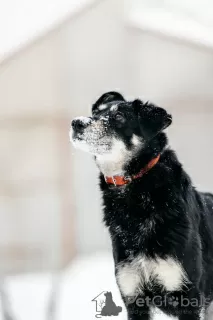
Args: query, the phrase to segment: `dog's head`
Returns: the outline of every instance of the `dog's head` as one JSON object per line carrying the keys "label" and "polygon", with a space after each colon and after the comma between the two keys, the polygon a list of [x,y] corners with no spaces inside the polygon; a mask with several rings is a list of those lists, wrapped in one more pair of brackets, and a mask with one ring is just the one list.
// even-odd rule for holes
{"label": "dog's head", "polygon": [[107,158],[114,157],[126,159],[136,151],[143,148],[145,144],[151,140],[171,124],[172,120],[171,116],[163,109],[148,102],[144,103],[140,100],[131,101],[131,102],[126,101],[120,93],[114,92],[109,92],[102,95],[92,106],[92,117],[81,117],[75,118],[72,122],[72,128],[70,133],[70,137],[75,147],[89,152],[96,156],[96,158]]}
{"label": "dog's head", "polygon": [[112,152],[115,143],[123,145],[123,148],[130,150],[136,147],[142,147],[144,144],[152,139],[159,133],[170,125],[172,121],[171,115],[168,114],[165,110],[150,103],[137,100],[130,102],[125,101],[122,95],[116,92],[108,92],[101,96],[92,107],[92,117],[77,117],[72,122],[72,129],[70,135],[75,146],[79,148],[87,151],[95,155],[100,155]]}

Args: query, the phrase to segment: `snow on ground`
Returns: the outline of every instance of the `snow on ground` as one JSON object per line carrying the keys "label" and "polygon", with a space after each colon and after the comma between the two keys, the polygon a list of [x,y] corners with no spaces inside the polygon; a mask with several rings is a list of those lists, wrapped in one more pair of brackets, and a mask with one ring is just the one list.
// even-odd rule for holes
{"label": "snow on ground", "polygon": [[[126,312],[117,287],[114,275],[114,266],[111,254],[98,253],[91,256],[83,256],[75,259],[69,267],[60,274],[56,275],[46,274],[34,274],[20,275],[9,277],[5,280],[5,290],[6,296],[9,300],[10,310],[15,316],[13,320],[69,320],[73,319],[78,320],[96,320],[96,302],[92,300],[97,296],[104,291],[112,291],[113,299],[117,306],[122,306],[122,312],[115,318],[118,320],[127,320]],[[156,320],[167,320],[172,318],[170,318],[161,313],[157,312],[154,318]],[[104,319],[112,319],[112,317],[104,317]],[[0,320],[4,319],[0,315]]]}
{"label": "snow on ground", "polygon": [[[100,293],[104,291],[111,291],[116,304],[123,307],[122,313],[115,319],[122,320],[126,319],[126,311],[125,311],[115,282],[113,261],[111,255],[101,253],[91,256],[83,256],[78,258],[67,268],[62,273],[57,275],[47,274],[32,274],[11,276],[5,279],[4,284],[4,290],[9,301],[10,311],[14,316],[14,320],[66,320],[70,319],[81,320],[92,320],[96,319],[96,303],[91,301]],[[0,320],[4,319],[0,315]]]}

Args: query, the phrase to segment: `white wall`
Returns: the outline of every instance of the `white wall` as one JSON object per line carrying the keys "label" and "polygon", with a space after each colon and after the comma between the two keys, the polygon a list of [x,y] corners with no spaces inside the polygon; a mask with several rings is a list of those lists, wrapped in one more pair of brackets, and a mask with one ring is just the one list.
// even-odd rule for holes
{"label": "white wall", "polygon": [[128,44],[131,48],[128,52],[128,60],[127,69],[130,74],[129,88],[134,95],[140,94],[156,101],[165,103],[175,99],[204,99],[208,100],[213,98],[212,88],[213,76],[213,62],[212,58],[213,54],[213,50],[209,50],[195,45],[191,45],[171,38],[153,34],[136,28],[128,28]]}
{"label": "white wall", "polygon": [[[213,158],[212,150],[207,145],[211,144],[213,115],[212,110],[213,65],[212,52],[167,38],[160,37],[128,26],[125,22],[122,1],[104,0],[95,4],[89,9],[69,21],[56,31],[23,52],[13,60],[2,66],[0,70],[0,104],[5,107],[1,109],[2,116],[8,117],[12,115],[27,114],[32,111],[34,115],[44,112],[50,116],[63,113],[66,118],[61,129],[63,133],[58,140],[65,149],[66,159],[70,161],[71,175],[66,165],[59,166],[70,183],[70,193],[60,188],[60,195],[66,194],[72,200],[72,204],[69,208],[70,214],[75,220],[77,244],[77,251],[83,253],[110,248],[110,241],[109,236],[102,223],[101,202],[101,197],[98,186],[97,171],[93,160],[90,155],[74,150],[68,142],[68,133],[71,119],[76,116],[89,114],[92,103],[104,92],[108,90],[120,90],[126,97],[133,98],[142,96],[168,108],[173,114],[174,124],[169,131],[171,143],[177,149],[181,159],[193,177],[193,181],[203,189],[212,189],[213,173],[210,169]],[[28,236],[39,240],[43,237],[49,237],[51,245],[47,251],[50,255],[48,259],[52,263],[60,254],[60,233],[64,233],[64,229],[60,229],[61,223],[56,197],[52,197],[48,206],[52,211],[51,215],[52,219],[50,226],[48,219],[41,222],[41,230],[35,229]],[[50,163],[41,165],[45,169],[42,175],[46,175],[57,157],[49,154]],[[44,150],[51,151],[47,143],[42,150],[38,149],[37,153],[48,155]],[[67,236],[69,236],[69,226],[72,222],[68,218],[66,228]],[[45,205],[39,214],[46,216]],[[7,150],[8,155],[14,147],[11,139],[11,148]],[[28,224],[33,228],[33,218]],[[203,166],[203,154],[206,160]],[[66,153],[70,150],[70,158]],[[16,169],[15,173],[21,174]],[[45,230],[50,230],[50,235]],[[70,233],[74,232],[71,227]]]}
{"label": "white wall", "polygon": [[[66,168],[66,176],[63,171],[69,155],[68,128],[64,99],[63,83],[61,81],[61,76],[64,72],[61,63],[63,56],[60,47],[60,35],[56,32],[39,41],[19,54],[0,65],[0,144],[1,148],[0,161],[0,255],[1,262],[0,272],[53,268],[59,267],[63,262],[63,249],[67,228],[72,232],[71,216],[72,212],[71,207],[68,216],[65,207],[65,201],[67,205],[67,189],[70,179],[66,180],[69,173],[69,167]],[[72,248],[73,241],[69,241],[69,247]],[[70,251],[66,245],[67,255],[70,255]],[[63,222],[66,215],[66,224]]]}

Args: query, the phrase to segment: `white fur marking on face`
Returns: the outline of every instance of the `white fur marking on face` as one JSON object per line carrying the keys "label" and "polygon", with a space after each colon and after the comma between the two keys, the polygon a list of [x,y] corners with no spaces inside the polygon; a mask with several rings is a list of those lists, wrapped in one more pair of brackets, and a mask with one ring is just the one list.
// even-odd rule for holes
{"label": "white fur marking on face", "polygon": [[[77,148],[90,153],[94,155],[100,154],[102,155],[106,153],[110,150],[111,145],[111,141],[110,137],[106,135],[106,128],[105,121],[107,121],[107,119],[97,120],[99,121],[94,121],[90,118],[86,118],[85,121],[90,125],[86,125],[83,131],[84,132],[75,133],[71,138],[74,146]],[[84,120],[84,117],[80,118],[80,119]]]}
{"label": "white fur marking on face", "polygon": [[109,116],[102,116],[101,115],[100,120],[107,121],[109,118]]}
{"label": "white fur marking on face", "polygon": [[134,133],[132,139],[132,144],[135,146],[137,146],[141,144],[141,139],[140,141],[139,137],[137,137]]}
{"label": "white fur marking on face", "polygon": [[143,292],[143,288],[144,284],[151,285],[151,280],[154,280],[158,283],[163,286],[166,291],[172,291],[179,290],[186,280],[186,275],[179,262],[175,261],[171,256],[166,259],[158,258],[154,259],[150,259],[141,255],[130,262],[123,263],[118,266],[117,280],[123,295],[128,296],[134,295],[139,292]]}
{"label": "white fur marking on face", "polygon": [[101,111],[105,110],[108,106],[104,104],[103,104],[99,106],[98,105],[98,110]]}
{"label": "white fur marking on face", "polygon": [[140,142],[136,135],[133,135],[132,139],[133,139],[134,150],[128,150],[126,146],[123,141],[115,138],[112,139],[112,145],[110,151],[102,155],[97,155],[96,160],[97,163],[101,171],[105,176],[109,176],[122,175],[124,166],[135,154],[135,153],[138,149],[138,146],[141,145],[141,140]]}
{"label": "white fur marking on face", "polygon": [[151,320],[174,320],[178,319],[177,317],[170,315],[165,314],[165,313],[158,308],[156,307],[151,307],[150,313],[151,317]]}
{"label": "white fur marking on face", "polygon": [[123,167],[126,162],[129,158],[132,153],[128,150],[127,149],[123,141],[113,138],[111,149],[110,151],[102,155],[97,155],[96,160],[97,163],[102,173],[106,176],[112,176],[116,175],[124,173],[123,172]]}
{"label": "white fur marking on face", "polygon": [[113,105],[110,109],[110,111],[117,111],[118,108],[117,105]]}
{"label": "white fur marking on face", "polygon": [[79,149],[85,152],[90,152],[90,149],[88,144],[84,141],[79,141],[78,139],[74,140],[72,138],[72,134],[70,134],[70,140],[75,148],[78,149]]}
{"label": "white fur marking on face", "polygon": [[82,123],[87,124],[88,124],[92,121],[91,118],[81,116],[74,119],[75,120],[80,120]]}
{"label": "white fur marking on face", "polygon": [[73,140],[72,135],[73,137],[73,131],[72,126],[69,132],[69,135],[70,141],[73,145],[75,148],[80,149],[86,152],[89,152],[89,148],[88,144],[84,141],[80,141],[77,139]]}

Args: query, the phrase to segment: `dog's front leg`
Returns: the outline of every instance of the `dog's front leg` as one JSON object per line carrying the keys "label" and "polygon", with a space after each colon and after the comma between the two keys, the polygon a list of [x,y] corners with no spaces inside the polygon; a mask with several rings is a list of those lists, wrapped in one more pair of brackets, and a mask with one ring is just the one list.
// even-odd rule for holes
{"label": "dog's front leg", "polygon": [[150,315],[150,311],[148,307],[144,307],[128,306],[127,309],[128,316],[128,320],[149,320],[151,319]]}
{"label": "dog's front leg", "polygon": [[182,310],[182,312],[179,318],[179,320],[204,320],[205,318],[205,313],[204,308],[198,307],[190,307],[192,308],[187,308],[187,310]]}
{"label": "dog's front leg", "polygon": [[188,295],[182,295],[181,298],[179,305],[179,320],[204,320],[205,318],[206,307],[208,299],[205,298],[201,293],[194,289],[191,290],[189,290]]}
{"label": "dog's front leg", "polygon": [[138,297],[133,299],[128,299],[128,301],[124,299],[127,310],[128,318],[128,320],[149,320],[151,319],[150,312],[150,308],[149,304],[145,303],[147,302],[145,297],[140,296],[136,296]]}

